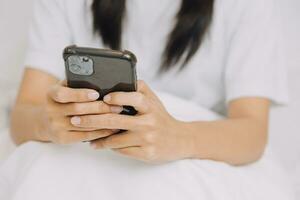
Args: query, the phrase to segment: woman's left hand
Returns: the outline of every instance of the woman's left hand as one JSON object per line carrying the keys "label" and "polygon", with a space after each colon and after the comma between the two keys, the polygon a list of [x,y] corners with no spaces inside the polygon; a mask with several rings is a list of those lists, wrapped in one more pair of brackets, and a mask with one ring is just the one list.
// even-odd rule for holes
{"label": "woman's left hand", "polygon": [[143,81],[138,81],[138,92],[115,92],[104,97],[104,102],[111,105],[116,105],[120,106],[124,105],[133,106],[138,112],[137,116],[132,116],[116,114],[104,114],[96,115],[76,116],[71,119],[71,123],[75,126],[80,127],[100,129],[113,129],[126,130],[128,131],[116,134],[105,138],[90,142],[94,148],[99,149],[108,148],[127,156],[135,159],[151,163],[159,163],[187,158],[191,156],[190,154],[193,147],[192,142],[185,130],[184,125],[185,123],[175,119],[168,113],[159,99]]}

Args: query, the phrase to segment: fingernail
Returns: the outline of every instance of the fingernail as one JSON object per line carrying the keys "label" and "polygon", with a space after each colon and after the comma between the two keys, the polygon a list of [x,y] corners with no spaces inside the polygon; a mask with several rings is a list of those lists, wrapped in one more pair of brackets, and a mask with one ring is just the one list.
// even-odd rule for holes
{"label": "fingernail", "polygon": [[103,100],[106,102],[109,102],[111,99],[111,95],[106,95]]}
{"label": "fingernail", "polygon": [[91,100],[97,100],[99,97],[100,96],[98,92],[92,92],[88,93],[88,98]]}
{"label": "fingernail", "polygon": [[110,107],[111,111],[111,112],[119,114],[120,113],[123,111],[123,107],[117,106],[112,106]]}
{"label": "fingernail", "polygon": [[81,122],[81,118],[79,117],[72,117],[71,119],[71,123],[74,125],[79,125]]}

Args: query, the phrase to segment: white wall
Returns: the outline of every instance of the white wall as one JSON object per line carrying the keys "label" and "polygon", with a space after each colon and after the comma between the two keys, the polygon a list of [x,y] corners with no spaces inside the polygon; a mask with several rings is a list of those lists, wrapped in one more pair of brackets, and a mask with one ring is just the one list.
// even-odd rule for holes
{"label": "white wall", "polygon": [[[283,161],[290,167],[292,166],[292,162],[298,158],[291,152],[300,151],[298,144],[300,144],[300,60],[300,0],[278,0],[284,20],[284,27],[286,39],[286,48],[289,56],[288,65],[290,77],[292,100],[291,104],[289,108],[279,109],[275,110],[272,116],[271,137],[271,143],[276,146],[278,153]],[[1,96],[10,92],[8,91],[16,87],[17,83],[20,78],[23,58],[25,50],[24,49],[26,42],[26,36],[28,24],[28,20],[31,14],[31,2],[34,0],[0,0],[0,64],[1,68],[0,79],[0,91]],[[2,119],[0,116],[0,121],[4,120],[2,115]],[[3,108],[0,104],[0,109],[4,109]]]}

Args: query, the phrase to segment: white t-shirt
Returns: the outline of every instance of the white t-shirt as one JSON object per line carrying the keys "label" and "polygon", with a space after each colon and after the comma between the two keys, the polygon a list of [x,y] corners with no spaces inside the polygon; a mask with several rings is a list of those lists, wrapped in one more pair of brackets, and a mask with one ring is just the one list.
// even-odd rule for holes
{"label": "white t-shirt", "polygon": [[[225,113],[227,103],[234,99],[244,97],[262,97],[270,99],[274,104],[282,104],[287,103],[288,99],[284,58],[281,44],[280,24],[275,11],[275,0],[215,0],[213,21],[209,31],[201,47],[183,71],[172,70],[157,78],[157,71],[160,65],[162,53],[165,47],[168,35],[173,28],[175,16],[180,6],[181,0],[127,0],[127,15],[123,33],[123,42],[122,47],[135,53],[138,59],[137,72],[138,78],[144,80],[153,88],[167,92],[196,102],[200,105],[220,113]],[[60,79],[64,79],[64,65],[62,57],[62,50],[71,43],[79,46],[98,47],[104,47],[101,38],[93,33],[91,5],[93,0],[37,0],[34,12],[34,16],[29,39],[29,46],[25,65],[37,68],[54,75]]]}

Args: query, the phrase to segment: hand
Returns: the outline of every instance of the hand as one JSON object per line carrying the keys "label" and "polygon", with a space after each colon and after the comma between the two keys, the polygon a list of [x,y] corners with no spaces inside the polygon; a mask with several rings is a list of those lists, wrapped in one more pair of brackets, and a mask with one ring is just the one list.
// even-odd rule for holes
{"label": "hand", "polygon": [[41,136],[44,141],[49,141],[60,144],[68,144],[80,142],[85,141],[89,141],[97,139],[108,136],[116,132],[115,130],[106,130],[95,128],[84,128],[74,127],[70,122],[71,117],[75,115],[79,115],[81,116],[91,114],[116,113],[120,113],[123,109],[119,106],[110,106],[105,103],[101,101],[95,101],[99,98],[99,94],[96,91],[88,89],[74,89],[66,87],[63,83],[53,86],[48,92],[48,98],[46,106],[45,116],[46,132]]}
{"label": "hand", "polygon": [[115,92],[104,97],[104,102],[110,105],[115,105],[119,106],[124,105],[133,106],[138,111],[138,115],[134,116],[121,115],[113,113],[97,115],[79,116],[73,117],[72,122],[74,126],[83,128],[98,129],[119,129],[128,130],[128,131],[110,136],[106,138],[101,139],[91,142],[92,146],[99,149],[104,148],[108,148],[127,156],[150,163],[158,163],[186,158],[190,156],[191,143],[185,132],[184,123],[176,120],[167,112],[158,98],[143,81],[138,81],[138,92]]}

